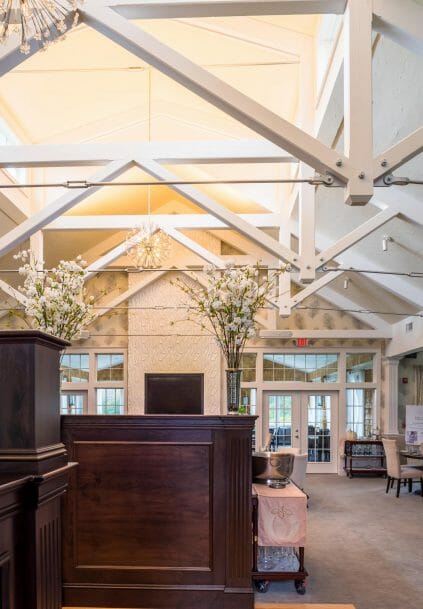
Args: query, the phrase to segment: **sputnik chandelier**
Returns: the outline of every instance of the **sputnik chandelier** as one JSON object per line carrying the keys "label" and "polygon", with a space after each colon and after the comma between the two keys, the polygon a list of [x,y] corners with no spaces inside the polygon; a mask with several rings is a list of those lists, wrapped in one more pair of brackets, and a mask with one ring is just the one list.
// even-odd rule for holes
{"label": "sputnik chandelier", "polygon": [[149,211],[148,220],[139,227],[134,228],[127,234],[126,243],[126,250],[135,267],[139,270],[160,268],[169,255],[171,250],[171,239],[169,235],[163,231],[152,222]]}
{"label": "sputnik chandelier", "polygon": [[29,54],[31,38],[41,42],[43,49],[47,48],[52,41],[63,37],[68,28],[67,17],[71,18],[70,28],[77,25],[79,16],[78,9],[81,0],[0,0],[0,43],[5,43],[10,34],[19,33],[21,39],[20,50],[22,54]]}
{"label": "sputnik chandelier", "polygon": [[[151,185],[147,185],[147,201],[148,213],[147,220],[140,226],[133,229],[127,234],[126,241],[126,251],[135,266],[138,270],[160,268],[169,255],[171,250],[172,240],[169,235],[153,222],[151,216]],[[151,142],[151,78],[151,70],[148,70],[148,76],[147,105],[148,103],[147,113],[148,141]]]}

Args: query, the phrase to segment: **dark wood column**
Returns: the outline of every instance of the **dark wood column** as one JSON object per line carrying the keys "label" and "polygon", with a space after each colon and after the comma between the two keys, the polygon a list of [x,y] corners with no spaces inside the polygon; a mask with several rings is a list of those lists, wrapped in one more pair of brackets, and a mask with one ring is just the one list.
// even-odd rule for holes
{"label": "dark wood column", "polygon": [[59,364],[60,351],[67,346],[67,342],[38,331],[29,330],[16,332],[8,331],[0,331],[0,472],[17,473],[42,473],[65,465],[67,461],[65,448],[60,439],[60,387]]}
{"label": "dark wood column", "polygon": [[0,591],[1,599],[0,606],[13,609],[60,609],[62,605],[61,592],[61,544],[60,497],[66,490],[69,472],[72,467],[68,462],[66,450],[60,438],[60,423],[59,362],[60,352],[68,343],[37,331],[21,331],[17,332],[0,332]]}

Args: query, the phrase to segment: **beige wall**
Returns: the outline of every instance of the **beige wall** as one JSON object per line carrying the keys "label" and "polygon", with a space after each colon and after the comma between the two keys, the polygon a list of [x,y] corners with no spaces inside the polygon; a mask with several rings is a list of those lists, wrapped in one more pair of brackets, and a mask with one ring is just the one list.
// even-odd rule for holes
{"label": "beige wall", "polygon": [[[144,413],[144,374],[163,372],[195,372],[204,373],[204,414],[221,414],[221,389],[222,377],[220,353],[213,337],[205,335],[201,328],[192,322],[186,320],[186,309],[173,309],[154,308],[166,306],[173,307],[184,306],[184,294],[175,286],[170,283],[176,279],[174,273],[165,275],[130,299],[128,318],[129,339],[128,344],[128,414]],[[130,282],[139,281],[139,276],[134,274],[130,278]],[[143,307],[140,309],[131,309],[131,307]]]}

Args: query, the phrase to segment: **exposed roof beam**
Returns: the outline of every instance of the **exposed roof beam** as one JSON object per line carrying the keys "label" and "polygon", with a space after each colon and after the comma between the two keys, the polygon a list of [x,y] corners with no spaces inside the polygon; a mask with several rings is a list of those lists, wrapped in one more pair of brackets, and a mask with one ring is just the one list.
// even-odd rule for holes
{"label": "exposed roof beam", "polygon": [[273,163],[278,162],[297,163],[297,159],[274,144],[263,140],[244,139],[240,140],[217,141],[213,140],[199,141],[133,142],[125,143],[96,143],[48,145],[41,144],[12,146],[0,146],[0,167],[58,167],[99,165],[108,163],[116,159],[141,157],[153,159],[164,164],[245,163]]}
{"label": "exposed roof beam", "polygon": [[375,180],[393,171],[405,163],[419,154],[423,151],[423,127],[421,127],[379,155],[374,161],[374,178]]}
{"label": "exposed roof beam", "polygon": [[346,189],[346,203],[350,205],[365,205],[373,195],[373,137],[372,76],[372,0],[350,0],[347,4],[344,20],[344,30],[343,34],[344,48],[344,153],[356,170],[351,176]]}
{"label": "exposed roof beam", "polygon": [[316,267],[322,266],[335,258],[351,247],[356,243],[379,228],[394,217],[398,215],[398,210],[388,208],[378,213],[370,219],[348,233],[343,237],[327,248],[316,255],[315,260]]}
{"label": "exposed roof beam", "polygon": [[[388,338],[392,335],[392,326],[376,314],[372,313],[349,312],[349,314],[355,317],[365,323],[373,326],[375,330],[383,331]],[[353,309],[357,308],[357,303],[344,295],[340,294],[334,289],[330,287],[324,287],[319,293],[323,298],[332,303],[337,307],[344,309]]]}
{"label": "exposed roof beam", "polygon": [[160,228],[165,232],[173,239],[210,264],[220,268],[225,268],[225,261],[221,258],[208,250],[180,231],[164,224],[159,224]]}
{"label": "exposed roof beam", "polygon": [[[147,215],[100,215],[98,216],[63,216],[59,217],[43,228],[45,230],[127,230],[141,224],[147,219]],[[172,214],[166,215],[154,214],[153,219],[159,223],[179,229],[202,229],[206,230],[221,229],[227,229],[228,227],[226,223],[209,214]],[[279,226],[280,219],[278,214],[236,214],[234,215],[256,227],[267,228],[271,228]]]}
{"label": "exposed roof beam", "polygon": [[[326,146],[294,125],[290,123],[191,61],[179,53],[117,14],[109,8],[98,8],[95,2],[89,0],[83,8],[83,13],[88,24],[174,80],[242,123],[313,167],[317,171],[324,172],[328,171],[345,183],[353,173],[354,169],[347,158]],[[341,158],[342,162],[341,166],[336,162]]]}
{"label": "exposed roof beam", "polygon": [[421,199],[416,198],[411,192],[403,187],[397,186],[393,186],[386,188],[379,188],[376,196],[372,200],[372,204],[382,209],[389,207],[390,211],[395,211],[397,215],[399,214],[405,217],[411,222],[423,226],[423,209]]}
{"label": "exposed roof beam", "polygon": [[285,299],[281,299],[280,308],[281,316],[286,308],[288,315],[291,313],[291,309],[307,298],[311,295],[318,291],[323,287],[334,280],[339,277],[339,273],[335,272],[329,272],[314,281],[309,285],[294,296],[290,298]]}
{"label": "exposed roof beam", "polygon": [[[61,215],[91,194],[97,191],[101,187],[90,187],[88,188],[79,188],[70,191],[55,201],[51,203],[7,233],[0,238],[0,256],[2,256],[27,239],[33,234]],[[126,169],[132,165],[132,161],[125,160],[122,160],[111,163],[94,174],[91,179],[94,181],[111,180],[116,177]]]}
{"label": "exposed roof beam", "polygon": [[104,2],[128,19],[144,19],[210,17],[237,16],[262,15],[280,15],[334,13],[341,14],[345,11],[346,0],[193,0],[108,0]]}
{"label": "exposed roof beam", "polygon": [[18,302],[25,305],[27,300],[25,296],[19,291],[14,288],[4,281],[0,279],[0,289],[7,294],[12,297]]}
{"label": "exposed roof beam", "polygon": [[[371,267],[376,273],[360,273],[379,286],[392,293],[396,296],[410,303],[414,306],[420,306],[423,301],[423,290],[419,287],[414,285],[409,281],[405,280],[401,277],[397,276],[378,274],[377,271],[386,271],[386,268],[372,262]],[[351,251],[344,251],[341,258],[337,257],[336,261],[343,266],[347,266],[352,268],[365,269],[369,268],[369,261],[367,257],[359,252]],[[318,233],[316,236],[316,241],[317,247],[322,250],[327,248],[331,245],[328,238]]]}
{"label": "exposed roof beam", "polygon": [[[250,239],[273,255],[297,267],[299,266],[298,255],[294,252],[251,224],[204,193],[188,185],[173,185],[171,188],[220,220]],[[140,159],[136,162],[146,171],[159,180],[175,180],[174,174],[155,162]]]}
{"label": "exposed roof beam", "polygon": [[411,0],[373,0],[373,28],[380,33],[413,52],[423,55],[423,35],[422,31],[423,15],[423,7]]}

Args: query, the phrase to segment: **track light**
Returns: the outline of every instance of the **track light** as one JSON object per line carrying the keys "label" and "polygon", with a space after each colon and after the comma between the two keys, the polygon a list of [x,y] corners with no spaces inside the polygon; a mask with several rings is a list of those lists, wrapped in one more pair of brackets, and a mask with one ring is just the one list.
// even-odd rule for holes
{"label": "track light", "polygon": [[344,279],[343,287],[345,290],[348,289],[350,280],[347,278]]}
{"label": "track light", "polygon": [[393,238],[390,236],[386,236],[385,234],[382,239],[382,247],[383,251],[387,251],[388,249],[388,244],[389,242],[393,242]]}

